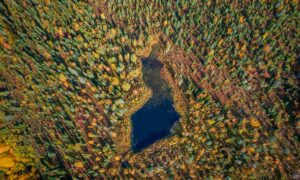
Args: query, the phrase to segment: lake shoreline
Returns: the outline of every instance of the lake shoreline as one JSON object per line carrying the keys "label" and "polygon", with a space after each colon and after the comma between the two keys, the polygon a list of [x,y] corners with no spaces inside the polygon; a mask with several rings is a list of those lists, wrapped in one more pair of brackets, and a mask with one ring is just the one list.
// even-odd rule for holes
{"label": "lake shoreline", "polygon": [[164,67],[163,63],[154,56],[152,57],[142,59],[143,69],[142,67],[143,76],[143,80],[148,88],[152,89],[152,95],[150,99],[137,111],[131,116],[132,126],[131,143],[132,151],[136,152],[141,150],[145,148],[171,133],[171,128],[175,122],[179,120],[180,116],[174,107],[174,103],[173,96],[170,85],[168,83],[162,76],[162,68]]}
{"label": "lake shoreline", "polygon": [[[132,105],[124,116],[124,120],[116,127],[116,131],[119,137],[115,139],[117,153],[121,155],[126,159],[130,160],[134,159],[138,159],[145,155],[159,151],[163,150],[162,145],[166,145],[170,142],[177,141],[178,137],[178,134],[171,134],[157,141],[141,151],[136,153],[132,152],[131,147],[131,136],[132,128],[131,115],[139,109],[150,99],[152,95],[152,91],[146,85],[143,80],[142,75],[139,77],[143,85],[135,90],[139,90],[139,98],[130,99],[128,103]],[[176,110],[180,115],[181,118],[177,121],[176,125],[180,130],[180,135],[185,130],[183,125],[186,119],[185,114],[187,107],[186,101],[182,92],[179,88],[175,79],[172,74],[168,69],[172,64],[169,58],[173,56],[173,54],[169,55],[169,53],[165,51],[165,46],[169,40],[165,38],[166,37],[161,34],[153,39],[152,43],[140,52],[135,52],[138,56],[139,60],[138,67],[141,71],[142,67],[141,59],[149,57],[152,54],[156,54],[159,61],[164,65],[161,71],[162,78],[166,80],[171,89],[173,96],[174,106]],[[159,36],[163,38],[163,40],[158,40]],[[134,99],[139,99],[135,102]]]}

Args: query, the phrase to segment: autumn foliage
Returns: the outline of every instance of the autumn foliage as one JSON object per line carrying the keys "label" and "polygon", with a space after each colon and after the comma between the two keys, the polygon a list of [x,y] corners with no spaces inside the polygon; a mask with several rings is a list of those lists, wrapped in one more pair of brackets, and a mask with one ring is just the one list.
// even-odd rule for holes
{"label": "autumn foliage", "polygon": [[[299,179],[299,137],[300,133],[299,120],[299,81],[299,2],[294,0],[264,1],[213,0],[201,1],[192,0],[164,1],[140,1],[124,0],[90,1],[67,0],[61,1],[39,0],[5,0],[0,3],[0,179],[71,178],[109,179],[116,178],[189,179],[275,179]],[[161,140],[139,153],[132,153],[130,149],[130,114],[149,93],[142,80],[140,59],[153,53],[164,63],[165,76],[172,87],[176,107],[182,118],[173,128],[171,137]]]}

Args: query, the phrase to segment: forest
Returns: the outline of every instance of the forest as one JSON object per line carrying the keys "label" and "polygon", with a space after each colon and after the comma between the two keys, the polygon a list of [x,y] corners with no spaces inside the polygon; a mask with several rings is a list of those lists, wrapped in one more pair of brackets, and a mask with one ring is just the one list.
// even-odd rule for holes
{"label": "forest", "polygon": [[[299,109],[300,49],[300,6],[297,0],[146,0],[6,0],[1,0],[0,5],[0,179],[227,179],[300,179],[300,113]],[[131,117],[153,94],[143,81],[142,60],[154,54],[163,65],[161,75],[169,84],[172,91],[175,109],[180,115],[180,120],[173,126],[171,135],[158,141],[139,152],[133,152],[131,148]]]}

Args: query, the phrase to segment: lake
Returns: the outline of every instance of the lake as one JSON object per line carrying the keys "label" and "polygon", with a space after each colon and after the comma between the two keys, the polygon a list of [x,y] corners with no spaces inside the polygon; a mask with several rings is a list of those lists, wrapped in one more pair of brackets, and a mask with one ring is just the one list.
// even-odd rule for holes
{"label": "lake", "polygon": [[176,111],[173,105],[174,104],[171,89],[168,84],[161,76],[160,72],[163,66],[163,64],[154,57],[150,57],[142,60],[143,79],[146,84],[152,91],[152,96],[146,103],[142,108],[137,111],[131,116],[132,124],[132,132],[131,137],[132,141],[131,143],[133,152],[138,152],[152,144],[158,140],[170,135],[170,130],[173,125],[180,117]]}

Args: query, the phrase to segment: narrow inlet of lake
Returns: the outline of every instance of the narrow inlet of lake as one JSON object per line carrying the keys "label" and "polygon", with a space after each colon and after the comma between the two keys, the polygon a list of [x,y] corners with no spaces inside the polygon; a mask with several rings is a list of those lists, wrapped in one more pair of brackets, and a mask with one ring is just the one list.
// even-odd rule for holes
{"label": "narrow inlet of lake", "polygon": [[173,125],[180,117],[176,111],[173,105],[174,105],[171,89],[166,81],[162,77],[160,73],[163,66],[163,64],[159,61],[153,57],[151,57],[142,60],[143,79],[146,84],[152,91],[152,97],[145,103],[143,107],[134,113],[131,118],[132,122],[132,126],[131,143],[133,152],[138,152],[152,144],[160,139],[170,135],[170,130]]}

